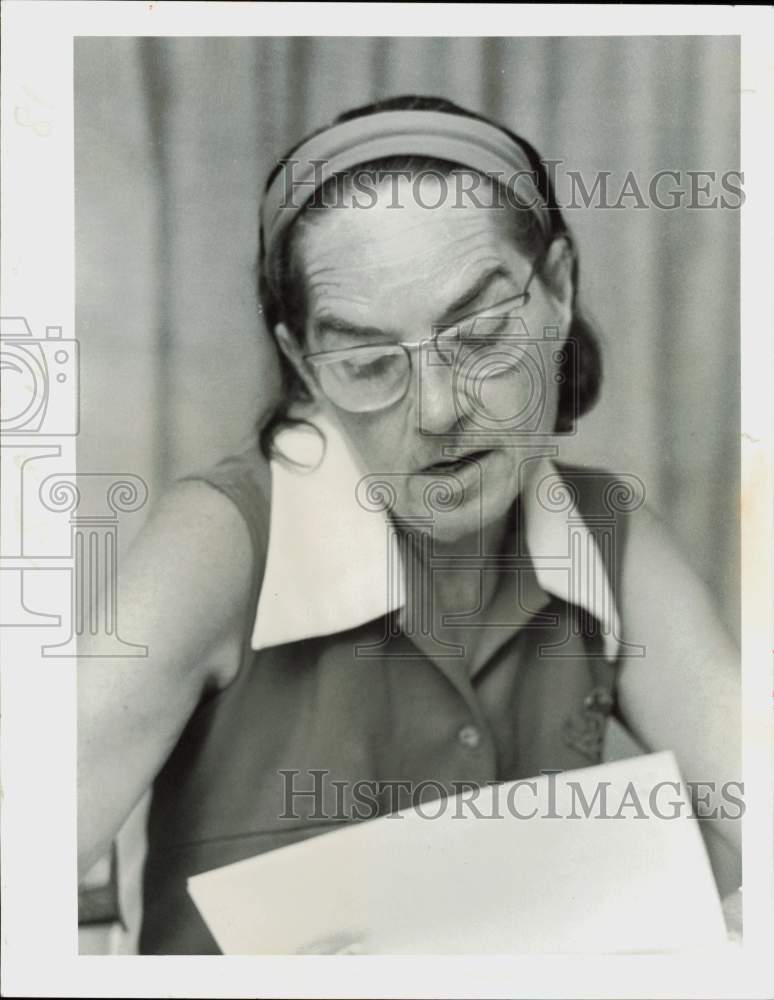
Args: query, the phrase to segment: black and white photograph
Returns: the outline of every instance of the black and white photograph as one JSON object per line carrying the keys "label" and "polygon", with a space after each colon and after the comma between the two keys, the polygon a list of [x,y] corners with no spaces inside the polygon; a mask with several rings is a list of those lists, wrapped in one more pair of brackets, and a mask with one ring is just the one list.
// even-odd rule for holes
{"label": "black and white photograph", "polygon": [[[767,494],[772,468],[761,391],[771,358],[771,320],[743,304],[743,261],[765,295],[764,247],[749,248],[756,173],[745,152],[746,36],[731,30],[649,28],[644,8],[632,8],[632,30],[604,30],[604,8],[589,7],[588,27],[569,32],[556,4],[520,31],[521,5],[482,5],[481,21],[463,5],[426,5],[414,31],[410,5],[382,4],[370,29],[365,4],[60,4],[67,96],[26,75],[17,54],[6,75],[7,178],[62,211],[47,249],[40,219],[25,233],[7,193],[2,331],[3,621],[7,641],[5,762],[8,814],[26,787],[31,879],[45,882],[47,843],[58,839],[63,898],[42,917],[20,916],[17,948],[46,962],[46,939],[88,974],[81,996],[358,996],[769,996],[756,964],[772,925],[770,664],[755,657],[771,643]],[[44,745],[69,778],[47,797],[45,760],[11,745],[8,731],[33,726],[41,695],[67,728]],[[557,979],[562,961],[613,962],[675,961],[655,979]],[[478,958],[492,979],[433,982],[431,969]],[[58,249],[69,249],[48,303],[30,264],[51,275]],[[61,993],[16,970],[31,995],[76,995],[63,974]],[[45,184],[51,151],[65,151],[57,185]],[[405,969],[402,987],[368,969]],[[23,884],[6,873],[5,894],[18,902]],[[398,963],[428,960],[423,980]],[[281,956],[283,980],[259,978]]]}

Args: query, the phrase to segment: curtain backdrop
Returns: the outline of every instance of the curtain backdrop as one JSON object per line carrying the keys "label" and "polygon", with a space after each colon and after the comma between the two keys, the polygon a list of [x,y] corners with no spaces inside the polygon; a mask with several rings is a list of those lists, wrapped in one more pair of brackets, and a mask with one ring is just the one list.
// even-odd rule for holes
{"label": "curtain backdrop", "polygon": [[[253,277],[260,189],[270,168],[294,141],[350,106],[405,92],[442,95],[488,115],[523,134],[542,154],[591,179],[597,171],[611,171],[611,190],[631,171],[645,183],[657,170],[730,170],[738,168],[738,40],[724,37],[562,38],[293,38],[80,38],[76,43],[77,332],[82,350],[82,428],[78,461],[81,471],[136,472],[148,481],[153,501],[170,478],[215,459],[247,441],[257,413],[276,392],[276,360],[257,314]],[[600,404],[580,424],[566,457],[640,475],[650,501],[669,523],[690,561],[712,588],[725,622],[736,633],[738,454],[738,214],[714,209],[638,210],[629,198],[626,208],[567,211],[581,253],[581,299],[602,330],[606,376]],[[122,525],[123,547],[141,524],[142,514]]]}

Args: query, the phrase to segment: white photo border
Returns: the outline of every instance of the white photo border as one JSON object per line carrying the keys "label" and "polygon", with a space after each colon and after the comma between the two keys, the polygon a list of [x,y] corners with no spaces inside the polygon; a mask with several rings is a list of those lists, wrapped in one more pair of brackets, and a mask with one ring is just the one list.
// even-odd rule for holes
{"label": "white photo border", "polygon": [[[8,996],[337,997],[516,997],[762,997],[771,995],[770,944],[773,939],[771,666],[772,554],[772,338],[774,302],[770,247],[774,71],[770,57],[774,14],[769,8],[571,5],[134,3],[42,2],[5,1],[2,12],[3,315],[25,315],[35,332],[59,324],[65,338],[74,336],[73,38],[77,36],[156,35],[295,35],[302,24],[304,35],[555,35],[558,24],[562,35],[740,35],[742,55],[742,163],[746,201],[742,209],[742,602],[746,817],[744,821],[744,945],[722,953],[690,956],[228,957],[96,957],[78,956],[75,812],[75,661],[71,658],[43,659],[35,629],[10,629],[3,637],[2,707],[2,783],[3,993]],[[75,471],[75,442],[62,438],[60,460]],[[15,499],[7,482],[2,501],[12,507]]]}

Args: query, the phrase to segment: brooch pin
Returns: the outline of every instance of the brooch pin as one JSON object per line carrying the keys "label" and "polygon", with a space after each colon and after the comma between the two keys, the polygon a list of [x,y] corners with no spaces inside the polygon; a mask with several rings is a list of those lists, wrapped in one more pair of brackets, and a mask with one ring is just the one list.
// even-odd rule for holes
{"label": "brooch pin", "polygon": [[595,762],[600,759],[604,737],[606,720],[612,708],[613,699],[609,691],[601,687],[595,687],[584,699],[584,707],[568,717],[563,725],[563,738],[566,745],[576,750],[590,761]]}

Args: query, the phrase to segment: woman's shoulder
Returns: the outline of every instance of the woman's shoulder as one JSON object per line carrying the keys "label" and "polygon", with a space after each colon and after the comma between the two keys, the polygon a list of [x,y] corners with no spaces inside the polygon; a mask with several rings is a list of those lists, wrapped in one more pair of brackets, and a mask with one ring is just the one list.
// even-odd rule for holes
{"label": "woman's shoulder", "polygon": [[577,464],[555,460],[554,465],[559,476],[572,487],[573,498],[583,513],[613,517],[631,514],[645,507],[646,490],[645,485],[639,476],[630,472],[621,472],[611,468],[606,468],[595,465]]}
{"label": "woman's shoulder", "polygon": [[249,491],[259,497],[262,503],[269,503],[271,480],[271,470],[270,463],[261,452],[257,444],[240,451],[229,454],[216,461],[198,468],[178,478],[175,483],[197,481],[204,482],[230,497],[238,499]]}
{"label": "woman's shoulder", "polygon": [[[227,670],[213,667],[221,649],[232,644],[232,637],[240,633],[255,574],[255,556],[251,548],[253,530],[242,512],[225,491],[216,487],[225,479],[203,473],[177,479],[163,491],[122,561],[119,581],[124,628],[137,634],[151,651],[149,656],[159,671],[186,677],[186,683],[209,683],[217,672],[219,682]],[[256,525],[262,518],[252,518]]]}
{"label": "woman's shoulder", "polygon": [[606,535],[610,541],[603,547],[603,558],[614,561],[607,567],[626,617],[651,618],[657,606],[666,614],[678,604],[690,603],[695,607],[708,605],[708,587],[691,566],[678,537],[668,518],[648,494],[645,482],[635,473],[555,461],[556,470],[563,481],[571,487],[572,498],[587,526],[599,536]]}
{"label": "woman's shoulder", "polygon": [[270,471],[268,463],[259,455],[247,450],[180,476],[171,482],[160,496],[130,551],[132,558],[163,565],[171,563],[187,571],[175,573],[178,586],[212,596],[217,591],[234,597],[249,586],[255,556],[262,557],[268,533],[270,501]]}
{"label": "woman's shoulder", "polygon": [[569,497],[584,523],[594,536],[617,602],[621,601],[628,567],[641,558],[642,548],[646,549],[655,535],[663,542],[664,533],[659,520],[646,500],[646,487],[642,479],[634,473],[593,465],[573,464],[557,461],[553,464],[563,483],[569,487]]}
{"label": "woman's shoulder", "polygon": [[130,551],[132,562],[141,561],[148,570],[154,565],[166,576],[170,567],[174,568],[174,582],[183,597],[215,607],[227,608],[249,591],[256,560],[264,561],[268,536],[270,501],[270,466],[256,448],[231,455],[178,477],[164,490]]}
{"label": "woman's shoulder", "polygon": [[[213,511],[219,510],[223,530],[242,535],[244,542],[244,529],[248,533],[255,560],[264,560],[267,552],[271,499],[271,465],[256,445],[237,453],[230,454],[216,462],[180,477],[171,488],[183,506],[189,503],[196,505],[195,494],[201,497],[208,493],[206,504]],[[218,495],[228,500],[218,500]]]}

